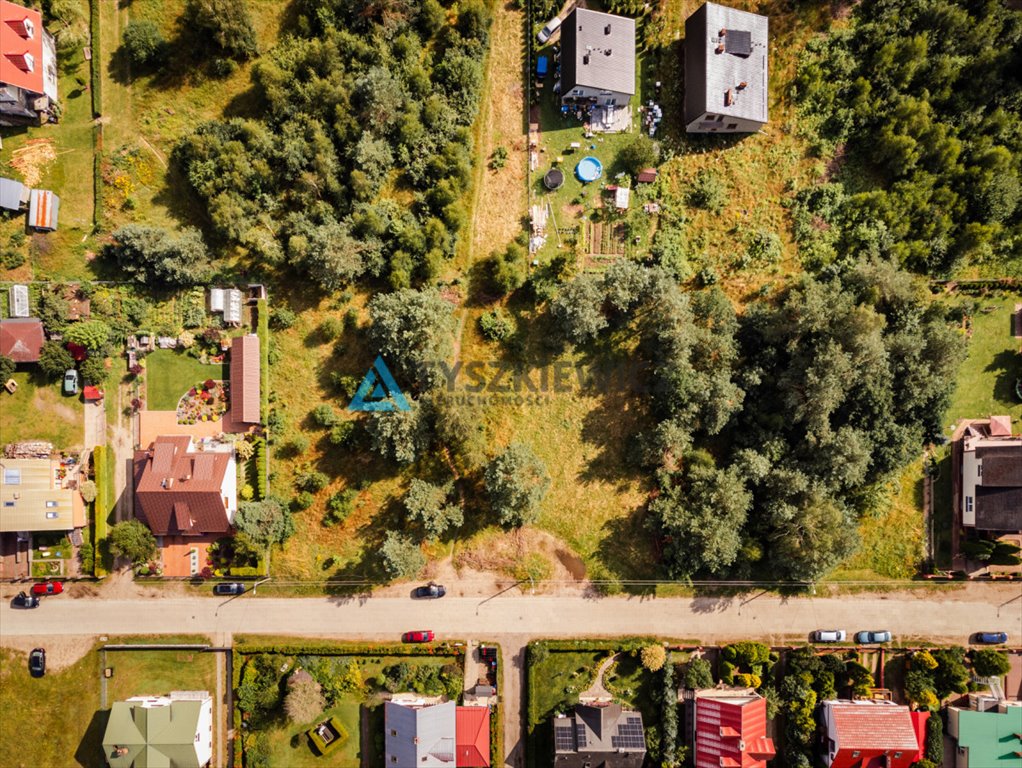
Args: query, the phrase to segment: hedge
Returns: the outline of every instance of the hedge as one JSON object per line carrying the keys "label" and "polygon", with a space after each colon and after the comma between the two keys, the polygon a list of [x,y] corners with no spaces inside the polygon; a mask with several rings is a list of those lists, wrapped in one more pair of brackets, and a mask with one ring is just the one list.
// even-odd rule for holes
{"label": "hedge", "polygon": [[600,651],[627,652],[639,650],[649,645],[659,645],[663,641],[652,637],[626,637],[618,639],[583,639],[534,641],[529,643],[529,649],[540,646],[544,647],[550,651]]}
{"label": "hedge", "polygon": [[227,570],[227,575],[240,578],[254,578],[264,576],[266,569],[264,564],[263,566],[249,567],[242,566],[236,567],[232,567]]}
{"label": "hedge", "polygon": [[406,644],[402,643],[382,644],[344,643],[333,645],[324,645],[293,643],[247,643],[243,641],[235,645],[235,652],[243,656],[261,654],[340,656],[446,656],[463,657],[464,647],[445,642],[430,644]]}
{"label": "hedge", "polygon": [[318,726],[308,730],[307,734],[320,756],[324,756],[348,740],[348,733],[336,716],[332,716],[327,722],[330,727],[337,733],[337,737],[328,744],[324,743],[323,739],[319,735],[317,730]]}
{"label": "hedge", "polygon": [[[504,764],[503,731],[503,725],[501,719],[501,702],[498,694],[497,703],[491,707],[490,716],[490,734],[491,766],[499,766]],[[502,650],[500,646],[490,643],[483,643],[488,647],[495,647],[497,652],[497,690],[502,691],[502,683],[500,676],[503,666]]]}
{"label": "hedge", "polygon": [[268,493],[268,480],[267,447],[265,438],[259,436],[253,443],[255,448],[251,462],[254,467],[255,474],[253,487],[255,492],[254,500],[262,500],[266,498]]}
{"label": "hedge", "polygon": [[101,8],[100,0],[90,0],[90,31],[91,59],[90,63],[93,117],[98,119],[102,114],[102,70],[100,15]]}
{"label": "hedge", "polygon": [[115,476],[115,459],[106,446],[98,446],[93,449],[93,466],[97,491],[96,498],[93,504],[95,576],[106,576],[112,566],[112,559],[107,542],[109,518],[116,505]]}
{"label": "hedge", "polygon": [[93,211],[94,229],[98,231],[103,228],[105,218],[103,180],[102,176],[103,154],[103,129],[102,124],[96,124],[93,131],[93,149],[94,153],[93,186],[94,200]]}
{"label": "hedge", "polygon": [[259,338],[260,346],[260,416],[262,423],[266,422],[269,409],[269,349],[270,339],[268,322],[269,316],[268,303],[266,299],[261,298],[256,300],[256,332]]}

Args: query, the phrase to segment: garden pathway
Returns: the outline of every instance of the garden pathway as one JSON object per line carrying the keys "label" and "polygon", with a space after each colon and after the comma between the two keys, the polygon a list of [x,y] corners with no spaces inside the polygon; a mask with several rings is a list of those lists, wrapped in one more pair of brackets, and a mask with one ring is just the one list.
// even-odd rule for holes
{"label": "garden pathway", "polygon": [[579,699],[584,702],[603,701],[613,701],[613,695],[604,687],[603,678],[605,673],[610,666],[617,658],[619,654],[614,654],[603,661],[598,668],[592,685],[585,691],[580,694]]}

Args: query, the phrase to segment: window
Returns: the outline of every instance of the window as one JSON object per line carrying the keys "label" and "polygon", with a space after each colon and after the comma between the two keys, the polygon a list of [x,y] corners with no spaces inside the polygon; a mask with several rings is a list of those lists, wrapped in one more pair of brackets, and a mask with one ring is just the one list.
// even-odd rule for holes
{"label": "window", "polygon": [[978,463],[977,466],[977,475],[982,478],[982,463]]}
{"label": "window", "polygon": [[46,501],[44,505],[48,508],[56,508],[58,505],[56,501]]}
{"label": "window", "polygon": [[708,113],[705,118],[707,121],[711,121],[715,119],[716,115]]}
{"label": "window", "polygon": [[56,512],[46,512],[45,517],[48,519],[57,519],[60,515]]}
{"label": "window", "polygon": [[391,736],[395,737],[397,736],[397,732],[395,729],[391,729],[390,734]]}
{"label": "window", "polygon": [[903,753],[900,751],[898,751],[894,753],[894,758],[897,759],[902,758]]}
{"label": "window", "polygon": [[852,752],[852,758],[856,758],[860,757],[861,753],[859,750],[856,750]]}
{"label": "window", "polygon": [[965,511],[971,513],[974,509],[973,497],[969,496],[965,496]]}
{"label": "window", "polygon": [[734,130],[738,127],[738,123],[728,123],[727,125],[727,129],[730,130]]}
{"label": "window", "polygon": [[718,115],[716,118],[716,120],[719,124],[719,122],[723,122],[725,117],[724,115]]}
{"label": "window", "polygon": [[13,485],[20,485],[21,479],[21,473],[20,468],[5,468],[3,477],[4,479],[4,484]]}

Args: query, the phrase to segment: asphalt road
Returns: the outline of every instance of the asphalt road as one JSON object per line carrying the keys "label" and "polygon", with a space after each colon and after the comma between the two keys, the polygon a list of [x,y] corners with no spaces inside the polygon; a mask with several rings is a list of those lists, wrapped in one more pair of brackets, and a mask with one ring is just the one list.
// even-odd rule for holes
{"label": "asphalt road", "polygon": [[769,593],[735,598],[550,597],[501,595],[486,599],[448,597],[434,602],[395,598],[261,598],[248,594],[237,598],[72,599],[67,596],[45,598],[39,610],[15,611],[6,603],[0,607],[0,636],[198,633],[340,635],[355,638],[396,639],[402,631],[432,628],[440,638],[498,639],[503,635],[534,637],[566,637],[653,634],[660,637],[711,643],[740,638],[754,638],[776,643],[804,641],[813,629],[889,629],[898,639],[914,637],[965,643],[970,633],[983,630],[1005,630],[1017,640],[1022,632],[1022,588],[1017,586],[964,594],[927,592],[818,598],[783,598]]}

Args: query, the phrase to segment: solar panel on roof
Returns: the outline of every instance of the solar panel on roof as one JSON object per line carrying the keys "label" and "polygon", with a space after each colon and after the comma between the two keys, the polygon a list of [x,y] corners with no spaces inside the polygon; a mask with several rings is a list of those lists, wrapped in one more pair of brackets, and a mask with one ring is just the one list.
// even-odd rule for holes
{"label": "solar panel on roof", "polygon": [[559,751],[570,751],[575,749],[575,743],[572,734],[571,725],[555,727],[554,731],[555,741],[555,748]]}
{"label": "solar panel on roof", "polygon": [[740,56],[747,56],[751,55],[752,51],[751,32],[744,30],[731,30],[727,30],[724,40],[725,42],[725,52],[734,54]]}
{"label": "solar panel on roof", "polygon": [[576,725],[576,734],[577,742],[580,747],[587,745],[586,731],[586,727],[584,723],[578,722]]}

